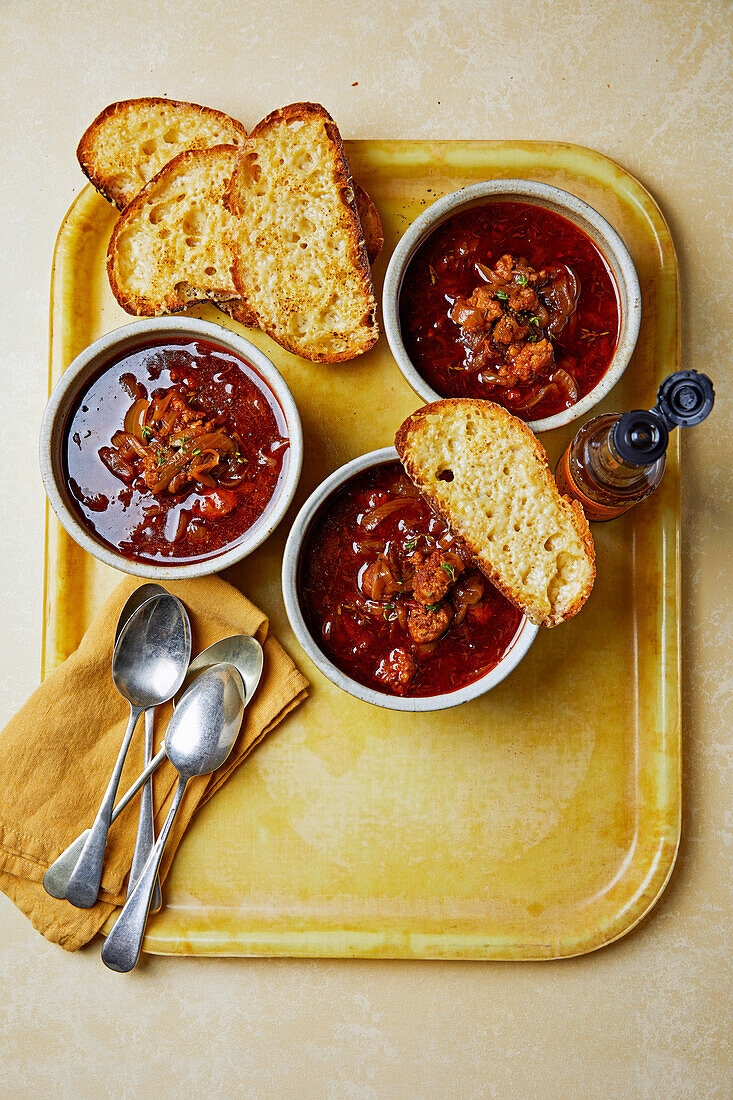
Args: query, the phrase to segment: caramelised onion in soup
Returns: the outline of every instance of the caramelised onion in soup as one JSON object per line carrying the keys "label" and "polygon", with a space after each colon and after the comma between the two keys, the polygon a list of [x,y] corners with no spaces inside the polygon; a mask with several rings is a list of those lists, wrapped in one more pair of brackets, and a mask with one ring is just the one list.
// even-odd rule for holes
{"label": "caramelised onion in soup", "polygon": [[543,207],[515,201],[491,201],[462,212],[439,225],[418,248],[408,264],[398,305],[404,345],[415,367],[437,393],[445,397],[489,398],[524,420],[538,420],[568,409],[593,389],[608,369],[617,345],[620,323],[618,294],[613,275],[597,247],[583,231],[567,219]]}
{"label": "caramelised onion in soup", "polygon": [[332,663],[357,682],[384,693],[403,696],[434,696],[455,691],[477,681],[494,667],[511,646],[523,617],[474,565],[470,553],[432,509],[395,460],[357,474],[325,501],[309,527],[300,556],[298,584],[299,600],[310,634]]}
{"label": "caramelised onion in soup", "polygon": [[63,458],[67,482],[76,509],[97,538],[133,560],[166,564],[188,563],[209,559],[236,545],[251,528],[266,516],[287,468],[289,445],[285,416],[274,393],[251,364],[222,347],[198,339],[172,339],[136,348],[104,366],[83,390],[68,418],[63,441]]}

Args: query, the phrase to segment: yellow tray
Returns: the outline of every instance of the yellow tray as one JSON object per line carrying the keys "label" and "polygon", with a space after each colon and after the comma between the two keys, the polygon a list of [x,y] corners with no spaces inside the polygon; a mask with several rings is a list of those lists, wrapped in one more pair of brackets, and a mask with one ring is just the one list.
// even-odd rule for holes
{"label": "yellow tray", "polygon": [[[671,873],[680,833],[679,612],[679,460],[675,436],[662,488],[649,500],[615,523],[594,526],[599,576],[591,601],[576,619],[552,631],[543,630],[523,664],[488,696],[452,711],[420,716],[383,711],[358,702],[328,683],[300,650],[285,617],[279,583],[281,552],[294,513],[316,484],[345,460],[392,442],[396,426],[419,403],[395,367],[384,338],[362,359],[340,366],[311,365],[283,351],[258,331],[245,334],[274,360],[290,386],[303,418],[306,457],[300,489],[291,513],[265,547],[226,575],[271,616],[272,627],[312,682],[312,696],[262,745],[200,814],[182,844],[165,887],[165,907],[149,921],[144,950],[172,954],[547,959],[586,953],[626,934],[654,905]],[[384,220],[385,248],[374,273],[379,292],[387,259],[400,235],[427,203],[462,185],[486,178],[516,176],[556,183],[589,201],[618,229],[631,251],[642,284],[643,318],[638,347],[625,377],[601,409],[648,407],[661,378],[679,365],[677,260],[667,227],[650,194],[619,166],[593,151],[572,145],[506,142],[365,142],[347,143],[353,173],[372,195]],[[50,383],[96,337],[129,321],[109,293],[103,260],[115,213],[90,187],[73,204],[60,230],[53,267]],[[91,616],[120,576],[79,549],[50,515],[47,528],[44,669],[51,669],[75,648]],[[553,463],[573,433],[570,427],[542,436]],[[196,314],[238,329],[213,307],[203,306]]]}

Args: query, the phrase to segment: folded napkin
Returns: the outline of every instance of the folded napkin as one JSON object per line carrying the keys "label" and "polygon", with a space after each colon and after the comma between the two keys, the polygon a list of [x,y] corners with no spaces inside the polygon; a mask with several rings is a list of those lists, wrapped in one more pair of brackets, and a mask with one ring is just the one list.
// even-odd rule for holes
{"label": "folded napkin", "polygon": [[[78,650],[48,676],[0,735],[0,886],[46,938],[73,952],[97,934],[114,908],[124,900],[138,822],[139,798],[134,798],[110,829],[100,895],[94,907],[85,911],[46,895],[41,882],[46,870],[84,828],[92,824],[120,747],[129,714],[129,704],[115,691],[110,670],[115,626],[124,603],[141,581],[129,577],[118,586],[86,631]],[[308,684],[274,637],[268,636],[268,619],[237,590],[217,576],[164,584],[165,588],[184,602],[191,620],[194,655],[226,636],[243,633],[255,636],[264,646],[264,671],[255,697],[247,708],[241,732],[228,761],[212,775],[191,779],[167,843],[159,875],[164,880],[182,837],[196,810],[214,794],[254,746],[304,698]],[[153,776],[156,836],[166,818],[178,777],[173,767],[166,759]],[[118,789],[121,796],[144,766],[143,721],[140,717]],[[158,751],[172,707],[170,703],[156,710],[154,753]]]}

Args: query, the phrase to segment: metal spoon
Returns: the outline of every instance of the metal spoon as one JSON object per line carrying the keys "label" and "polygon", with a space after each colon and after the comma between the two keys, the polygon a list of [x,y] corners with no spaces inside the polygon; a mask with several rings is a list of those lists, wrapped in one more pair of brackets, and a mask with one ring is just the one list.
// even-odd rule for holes
{"label": "metal spoon", "polygon": [[163,703],[173,696],[182,682],[190,659],[191,635],[188,616],[182,602],[167,593],[147,601],[134,613],[122,629],[113,654],[112,675],[116,688],[130,702],[130,718],[117,761],[95,820],[76,866],[69,880],[66,895],[68,901],[80,908],[90,908],[97,900],[101,878],[104,853],[118,784],[133,732],[141,713],[149,707]]}
{"label": "metal spoon", "polygon": [[[245,687],[246,699],[245,705],[249,704],[260,681],[263,664],[263,652],[259,641],[247,635],[236,635],[216,642],[196,657],[189,666],[184,683],[174,699],[174,707],[186,689],[199,673],[214,664],[224,662],[234,665],[241,674]],[[45,873],[42,883],[48,894],[58,899],[65,899],[67,886],[90,831],[87,829],[74,840]],[[116,804],[111,819],[113,823],[166,757],[163,742],[160,750],[143,772]],[[154,894],[151,912],[156,912]]]}
{"label": "metal spoon", "polygon": [[204,671],[184,694],[168,724],[165,737],[166,753],[179,774],[179,782],[166,820],[152,852],[132,893],[128,898],[102,949],[102,960],[110,969],[125,973],[131,971],[138,960],[151,900],[152,891],[166,842],[189,780],[195,776],[211,773],[224,763],[236,741],[243,717],[245,696],[243,680],[236,668],[229,664],[218,664]]}
{"label": "metal spoon", "polygon": [[[69,880],[79,859],[90,830],[88,829],[77,837],[46,871],[43,878],[43,887],[49,895],[64,901]],[[126,601],[119,615],[115,630],[113,650],[125,625],[137,609],[154,596],[167,594],[165,589],[154,583],[146,583],[134,590]],[[113,822],[141,787],[134,784],[115,807],[112,816]],[[148,753],[148,718],[150,714],[150,727],[152,735],[152,719],[154,707],[145,712],[146,751],[145,764],[149,764],[152,752]],[[160,754],[160,763],[166,757],[163,750]],[[141,799],[141,817],[143,807]],[[138,838],[141,832],[138,826]],[[156,899],[154,894],[153,908]]]}
{"label": "metal spoon", "polygon": [[[132,864],[129,877],[127,895],[131,892],[154,844],[154,814],[152,790],[152,784],[149,780],[142,788],[137,832]],[[115,634],[115,646],[126,623],[138,607],[154,596],[167,594],[166,589],[156,583],[147,583],[138,587],[128,598],[119,616]],[[144,765],[150,764],[153,753],[153,728],[155,707],[148,707],[144,713],[145,744],[144,749]],[[151,912],[157,912],[162,906],[162,896],[160,882],[156,879],[151,908]]]}

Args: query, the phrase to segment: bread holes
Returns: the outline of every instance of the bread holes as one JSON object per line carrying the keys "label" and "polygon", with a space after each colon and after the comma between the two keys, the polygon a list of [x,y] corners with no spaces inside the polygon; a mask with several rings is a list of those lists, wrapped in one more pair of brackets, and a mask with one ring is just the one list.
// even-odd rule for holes
{"label": "bread holes", "polygon": [[[257,153],[246,153],[240,160],[237,171],[237,182],[244,188],[254,189],[254,185],[258,183],[262,176],[262,168],[258,161],[259,159]],[[264,190],[257,189],[254,194],[261,196],[265,194]]]}
{"label": "bread holes", "polygon": [[287,126],[288,130],[292,133],[297,133],[305,124],[303,120],[293,120],[289,122],[288,121]]}
{"label": "bread holes", "polygon": [[452,469],[446,468],[436,473],[436,478],[441,481],[451,483],[454,479],[454,473]]}
{"label": "bread holes", "polygon": [[149,138],[141,144],[141,150],[144,155],[151,156],[157,149],[157,138]]}
{"label": "bread holes", "polygon": [[[181,231],[189,238],[193,237],[197,238],[201,236],[205,230],[206,223],[206,219],[203,213],[200,209],[193,207],[185,214],[181,224]],[[186,244],[190,243],[187,239]]]}
{"label": "bread holes", "polygon": [[217,273],[217,269],[212,266],[208,266],[204,268],[204,273],[208,276],[215,276]]}
{"label": "bread holes", "polygon": [[179,130],[175,127],[170,128],[163,134],[162,139],[166,144],[176,144],[179,138]]}
{"label": "bread holes", "polygon": [[151,225],[157,225],[164,216],[168,207],[168,203],[164,202],[160,202],[151,207],[148,217],[148,219]]}

